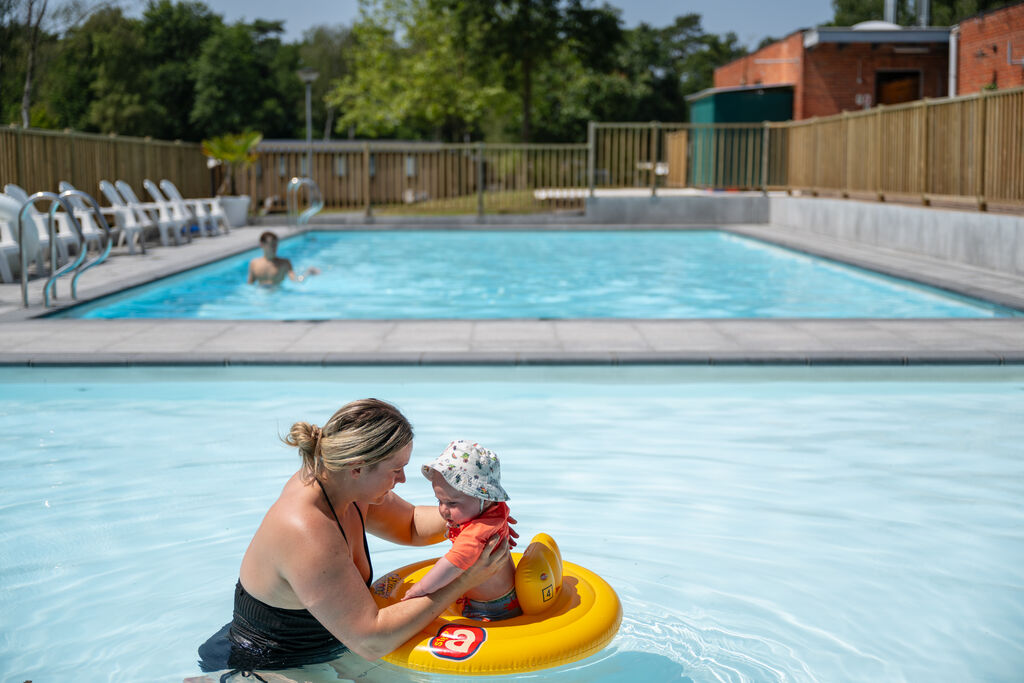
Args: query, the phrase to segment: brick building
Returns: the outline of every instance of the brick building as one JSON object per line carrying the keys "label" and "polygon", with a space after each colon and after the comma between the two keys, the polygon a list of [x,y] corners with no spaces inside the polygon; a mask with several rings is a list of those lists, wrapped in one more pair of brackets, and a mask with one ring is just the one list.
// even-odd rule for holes
{"label": "brick building", "polygon": [[951,36],[951,53],[953,61],[951,65],[950,92],[956,95],[974,94],[986,87],[994,87],[1001,90],[1024,86],[1024,1],[1007,7],[978,14],[959,23],[953,30]]}
{"label": "brick building", "polygon": [[772,44],[715,70],[714,85],[716,90],[764,85],[790,85],[793,89],[793,118],[797,120],[818,116],[829,116],[843,111],[867,108],[878,103],[895,104],[922,98],[944,96],[948,93],[950,29],[930,27],[900,27],[887,22],[869,21],[850,27],[823,27],[799,30]]}

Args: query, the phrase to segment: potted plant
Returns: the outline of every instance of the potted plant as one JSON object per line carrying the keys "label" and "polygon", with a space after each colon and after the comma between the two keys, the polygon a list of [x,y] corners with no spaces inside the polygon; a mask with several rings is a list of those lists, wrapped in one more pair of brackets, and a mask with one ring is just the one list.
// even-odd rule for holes
{"label": "potted plant", "polygon": [[202,141],[202,151],[211,161],[211,165],[222,165],[226,167],[223,181],[217,191],[217,195],[232,227],[239,227],[246,224],[250,202],[250,197],[246,195],[237,196],[236,185],[236,171],[249,168],[257,160],[257,154],[252,150],[262,139],[262,134],[250,131],[238,134],[226,134]]}

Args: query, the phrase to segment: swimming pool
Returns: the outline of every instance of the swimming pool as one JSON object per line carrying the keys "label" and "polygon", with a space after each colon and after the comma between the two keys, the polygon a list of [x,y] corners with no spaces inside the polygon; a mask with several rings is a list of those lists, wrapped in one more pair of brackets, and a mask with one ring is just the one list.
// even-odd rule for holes
{"label": "swimming pool", "polygon": [[[601,654],[544,676],[566,681],[965,681],[1016,681],[1024,663],[1024,376],[1022,368],[683,368],[677,367],[363,368],[194,368],[0,369],[0,624],[0,680],[173,681],[196,673],[196,646],[229,619],[238,564],[252,533],[298,460],[277,438],[298,418],[323,422],[336,407],[353,398],[373,395],[393,401],[409,415],[417,432],[413,466],[433,458],[452,437],[476,438],[501,455],[503,479],[523,536],[546,530],[557,539],[566,558],[599,572],[618,592],[625,608],[622,629]],[[376,575],[432,553],[370,539]],[[399,493],[420,504],[432,501],[430,488],[413,469]],[[408,674],[383,665],[368,672],[367,680],[406,681]],[[308,681],[338,681],[327,665],[307,672]]]}
{"label": "swimming pool", "polygon": [[255,250],[65,311],[59,317],[319,320],[323,319],[674,318],[874,318],[995,317],[1013,315],[1015,311],[719,231],[473,231],[417,230],[314,232],[282,241],[279,254],[292,260],[298,272],[314,264],[324,271],[300,284],[287,282],[277,289],[246,285],[247,262],[262,252]]}

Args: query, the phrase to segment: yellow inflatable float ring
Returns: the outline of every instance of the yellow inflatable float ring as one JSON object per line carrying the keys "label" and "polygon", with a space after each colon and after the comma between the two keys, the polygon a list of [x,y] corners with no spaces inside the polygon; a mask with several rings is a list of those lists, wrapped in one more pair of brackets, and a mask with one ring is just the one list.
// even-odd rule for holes
{"label": "yellow inflatable float ring", "polygon": [[[621,603],[610,585],[591,571],[569,562],[563,562],[557,545],[548,534],[538,534],[523,554],[512,553],[516,566],[516,590],[524,615],[505,620],[485,622],[464,618],[458,605],[452,605],[437,619],[403,645],[382,659],[397,666],[424,672],[472,675],[498,675],[539,670],[573,662],[594,654],[606,646],[618,631],[622,616]],[[373,584],[372,591],[379,608],[396,603],[414,583],[424,576],[437,560],[433,559],[407,565],[380,578]]]}

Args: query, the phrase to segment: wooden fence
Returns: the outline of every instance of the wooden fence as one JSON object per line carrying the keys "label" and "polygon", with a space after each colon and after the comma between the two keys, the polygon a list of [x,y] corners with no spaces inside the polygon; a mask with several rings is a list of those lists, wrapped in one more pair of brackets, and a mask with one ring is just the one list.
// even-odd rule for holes
{"label": "wooden fence", "polygon": [[594,123],[590,126],[589,143],[592,148],[590,190],[609,188],[686,188],[801,191],[811,194],[1024,212],[1024,88],[955,98],[933,99],[809,120],[747,124]]}
{"label": "wooden fence", "polygon": [[142,179],[150,178],[156,181],[166,178],[172,180],[185,196],[209,196],[211,189],[211,174],[198,144],[127,137],[0,126],[0,189],[7,183],[17,184],[30,193],[44,190],[56,192],[60,181],[68,181],[77,188],[100,198],[99,180],[126,180],[142,196]]}
{"label": "wooden fence", "polygon": [[993,208],[1024,211],[1024,88],[957,98],[928,100],[788,124],[790,134],[788,187],[817,194],[925,203],[971,204],[980,209]]}
{"label": "wooden fence", "polygon": [[[586,194],[604,189],[638,188],[655,193],[664,188],[801,191],[809,194],[953,205],[1024,212],[1024,88],[956,98],[928,100],[804,121],[745,124],[591,123],[586,144],[535,145],[468,143],[344,142],[314,143],[311,168],[306,168],[309,150],[303,141],[262,142],[258,163],[242,174],[240,190],[253,196],[253,205],[283,208],[289,179],[309,175],[320,185],[327,207],[340,210],[421,213],[503,213],[582,209]],[[81,189],[95,193],[99,179],[123,179],[138,187],[144,177],[172,179],[187,196],[209,196],[214,184],[198,145],[109,136],[10,128],[0,128],[0,183],[15,182],[31,192],[43,189],[55,190],[60,180],[68,180]]]}
{"label": "wooden fence", "polygon": [[[258,163],[245,172],[240,189],[253,197],[254,203],[282,208],[288,183],[292,177],[309,175],[317,181],[327,206],[332,208],[393,213],[517,213],[582,208],[586,185],[587,146],[583,144],[534,145],[470,143],[466,144],[376,142],[318,142],[310,150],[304,142],[261,142]],[[313,173],[307,173],[311,155]]]}

